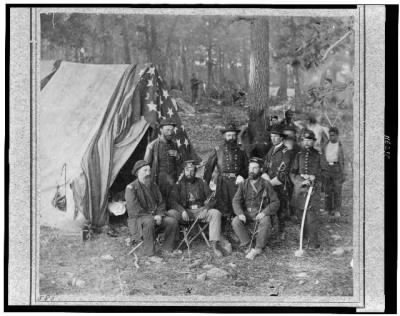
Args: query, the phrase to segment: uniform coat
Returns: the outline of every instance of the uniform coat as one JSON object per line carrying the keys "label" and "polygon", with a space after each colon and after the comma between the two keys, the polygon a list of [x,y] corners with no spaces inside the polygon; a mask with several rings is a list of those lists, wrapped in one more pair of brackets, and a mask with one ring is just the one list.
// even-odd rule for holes
{"label": "uniform coat", "polygon": [[226,142],[221,145],[216,147],[211,154],[205,166],[204,179],[208,185],[212,177],[215,167],[217,167],[218,175],[216,181],[216,199],[217,201],[216,208],[222,212],[222,214],[228,217],[233,214],[232,203],[233,197],[237,190],[236,179],[238,175],[242,176],[243,178],[247,178],[248,172],[248,159],[246,153],[236,144],[232,146],[228,145]]}

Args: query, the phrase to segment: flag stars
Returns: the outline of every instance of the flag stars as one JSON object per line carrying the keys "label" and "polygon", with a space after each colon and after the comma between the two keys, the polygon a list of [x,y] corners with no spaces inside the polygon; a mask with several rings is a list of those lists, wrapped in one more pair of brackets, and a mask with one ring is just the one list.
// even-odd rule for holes
{"label": "flag stars", "polygon": [[170,119],[172,117],[174,113],[173,114],[172,108],[168,108],[167,115],[169,115]]}
{"label": "flag stars", "polygon": [[152,87],[153,86],[153,82],[151,78],[148,82],[147,87]]}
{"label": "flag stars", "polygon": [[167,90],[162,90],[163,92],[164,97],[167,99],[169,95]]}
{"label": "flag stars", "polygon": [[182,132],[183,131],[185,131],[184,125],[181,125]]}
{"label": "flag stars", "polygon": [[176,140],[178,148],[182,146],[180,139],[178,139]]}
{"label": "flag stars", "polygon": [[189,146],[189,142],[187,138],[186,137],[184,143],[187,148]]}
{"label": "flag stars", "polygon": [[179,128],[175,127],[174,128],[175,135],[177,133],[178,129]]}
{"label": "flag stars", "polygon": [[157,106],[152,100],[151,102],[147,104],[147,105],[149,109],[149,111],[157,111]]}
{"label": "flag stars", "polygon": [[155,67],[150,67],[149,70],[149,74],[154,75],[155,75]]}
{"label": "flag stars", "polygon": [[148,100],[150,99],[150,93],[146,93],[146,95],[145,99]]}

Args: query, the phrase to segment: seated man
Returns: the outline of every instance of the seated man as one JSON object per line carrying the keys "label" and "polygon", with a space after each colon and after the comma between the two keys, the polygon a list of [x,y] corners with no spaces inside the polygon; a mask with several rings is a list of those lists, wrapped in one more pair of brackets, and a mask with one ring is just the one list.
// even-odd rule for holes
{"label": "seated man", "polygon": [[166,206],[159,189],[157,185],[151,181],[151,169],[149,164],[145,160],[140,160],[135,163],[132,172],[138,178],[127,186],[125,192],[126,205],[129,217],[128,224],[130,231],[134,235],[138,230],[143,239],[143,255],[152,256],[155,254],[155,233],[156,227],[164,231],[163,251],[172,252],[174,248],[174,243],[179,230],[178,223],[176,219],[167,215],[166,210]]}
{"label": "seated man", "polygon": [[213,199],[211,191],[205,181],[200,178],[195,177],[196,171],[195,160],[189,160],[184,162],[184,174],[182,178],[175,186],[170,196],[169,205],[172,209],[167,212],[179,221],[188,221],[197,217],[209,223],[209,239],[211,243],[214,254],[218,257],[222,257],[222,253],[218,248],[218,242],[220,242],[220,246],[229,254],[233,251],[230,244],[221,234],[221,214],[218,210],[213,208],[215,204],[215,199]]}
{"label": "seated man", "polygon": [[261,179],[263,160],[259,158],[251,158],[249,162],[249,177],[242,183],[240,183],[239,187],[233,199],[233,208],[234,212],[237,216],[232,221],[233,230],[239,238],[241,243],[240,247],[248,247],[251,241],[250,237],[245,225],[254,222],[258,223],[256,242],[256,247],[252,249],[246,256],[247,259],[253,260],[257,255],[261,254],[262,250],[265,246],[270,235],[272,227],[271,222],[271,216],[275,216],[280,204],[278,197],[271,184],[262,178]]}

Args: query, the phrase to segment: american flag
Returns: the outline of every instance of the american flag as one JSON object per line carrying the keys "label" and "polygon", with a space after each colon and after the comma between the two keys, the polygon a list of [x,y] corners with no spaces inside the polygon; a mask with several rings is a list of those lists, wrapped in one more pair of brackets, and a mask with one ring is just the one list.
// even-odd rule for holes
{"label": "american flag", "polygon": [[139,71],[140,80],[138,84],[141,94],[142,114],[151,127],[156,129],[159,135],[159,129],[158,125],[160,121],[167,118],[172,120],[176,123],[175,132],[175,140],[179,150],[184,160],[191,159],[198,159],[185,130],[185,128],[178,114],[178,106],[175,99],[170,96],[163,80],[160,76],[157,70],[152,64]]}

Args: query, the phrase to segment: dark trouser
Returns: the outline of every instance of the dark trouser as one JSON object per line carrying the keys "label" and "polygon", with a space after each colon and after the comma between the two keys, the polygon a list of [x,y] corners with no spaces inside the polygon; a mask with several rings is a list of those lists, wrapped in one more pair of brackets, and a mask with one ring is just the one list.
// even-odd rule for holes
{"label": "dark trouser", "polygon": [[[318,233],[319,223],[319,215],[318,215],[320,204],[320,192],[321,188],[320,183],[316,183],[314,186],[313,192],[310,198],[305,220],[304,231],[303,238],[307,240],[308,238],[311,243],[315,244],[319,243]],[[301,221],[304,209],[307,195],[308,191],[303,191],[300,195],[297,200],[297,210],[298,216]]]}
{"label": "dark trouser", "polygon": [[161,172],[158,174],[157,183],[158,185],[162,196],[165,202],[166,200],[167,202],[170,192],[175,184],[176,182],[175,177],[176,179],[175,175],[171,175],[165,172]]}
{"label": "dark trouser", "polygon": [[141,216],[137,218],[137,224],[141,232],[142,237],[143,241],[143,254],[149,256],[154,255],[155,251],[155,242],[156,232],[164,232],[164,240],[162,246],[163,250],[168,251],[172,251],[174,248],[175,238],[179,231],[178,224],[177,220],[173,217],[167,216],[162,217],[162,221],[160,225],[156,225],[154,218],[150,214],[145,216]]}
{"label": "dark trouser", "polygon": [[325,210],[331,213],[336,212],[336,211],[340,212],[342,199],[341,197],[342,193],[342,173],[340,169],[339,165],[328,166],[328,170],[324,175],[324,179],[325,201]]}
{"label": "dark trouser", "polygon": [[198,96],[198,87],[196,86],[197,87],[192,87],[192,101],[193,105],[197,100]]}
{"label": "dark trouser", "polygon": [[279,233],[283,233],[285,228],[286,207],[289,203],[288,195],[287,194],[284,190],[283,186],[281,185],[279,186],[275,186],[273,187],[278,196],[279,202],[280,200],[280,205],[278,210],[275,216],[273,216],[273,223],[274,227],[276,227],[279,232]]}
{"label": "dark trouser", "polygon": [[[253,233],[254,229],[254,225],[256,224],[255,218],[257,213],[250,215],[249,213],[245,213],[246,219],[246,223],[243,223],[237,216],[233,218],[232,224],[233,230],[240,240],[241,245],[245,245],[251,241],[251,237],[248,230],[245,226],[249,227]],[[259,221],[257,231],[256,244],[256,248],[263,249],[266,245],[271,233],[272,228],[271,223],[271,216],[265,216]]]}
{"label": "dark trouser", "polygon": [[233,215],[233,211],[232,202],[234,196],[237,190],[236,179],[235,177],[227,177],[219,175],[217,179],[216,198],[215,196],[217,202],[215,208],[221,212],[224,217],[229,217]]}

